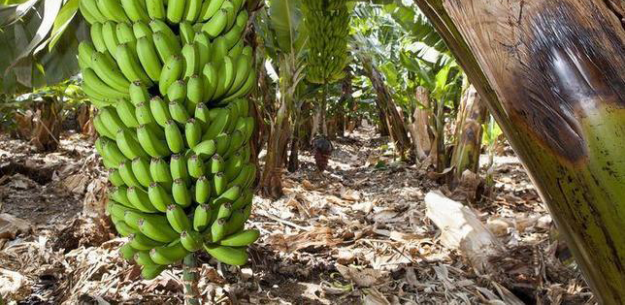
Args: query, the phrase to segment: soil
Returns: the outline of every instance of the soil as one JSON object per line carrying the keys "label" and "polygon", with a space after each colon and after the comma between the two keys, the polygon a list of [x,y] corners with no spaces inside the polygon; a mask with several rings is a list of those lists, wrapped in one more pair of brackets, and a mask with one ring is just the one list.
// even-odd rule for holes
{"label": "soil", "polygon": [[[497,156],[493,172],[494,186],[483,191],[483,180],[478,181],[482,188],[468,188],[461,194],[448,191],[443,176],[394,160],[384,138],[375,138],[371,131],[363,130],[334,141],[334,148],[327,172],[319,173],[309,152],[301,152],[301,168],[293,173],[286,173],[283,184],[286,195],[278,200],[255,198],[253,215],[248,226],[258,228],[263,236],[250,250],[250,263],[240,268],[220,264],[201,254],[199,290],[207,304],[509,304],[517,300],[525,303],[558,304],[593,304],[593,298],[570,258],[564,244],[551,236],[556,231],[546,210],[519,162],[514,156]],[[117,251],[125,240],[116,236],[103,212],[104,196],[107,185],[106,173],[89,140],[78,135],[64,135],[58,153],[37,154],[29,143],[3,138],[0,142],[0,213],[7,213],[30,222],[36,230],[11,240],[0,240],[0,282],[5,271],[17,272],[24,280],[4,299],[21,304],[181,304],[183,299],[180,265],[164,272],[153,281],[141,280],[138,268],[120,258]],[[506,247],[505,257],[493,258],[495,267],[492,274],[477,274],[458,250],[447,248],[440,243],[440,230],[426,216],[425,196],[431,190],[441,190],[450,197],[467,197],[467,192],[479,192],[478,200],[472,204],[480,218]],[[486,168],[479,175],[484,178]]]}

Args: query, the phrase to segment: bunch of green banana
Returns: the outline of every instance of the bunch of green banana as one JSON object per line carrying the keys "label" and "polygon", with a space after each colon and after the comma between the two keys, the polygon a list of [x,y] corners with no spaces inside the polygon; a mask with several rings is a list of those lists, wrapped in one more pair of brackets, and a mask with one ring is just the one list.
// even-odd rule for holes
{"label": "bunch of green banana", "polygon": [[324,84],[335,82],[345,77],[344,68],[349,63],[348,50],[349,21],[350,17],[345,0],[303,0],[303,6],[304,22],[311,36],[308,43],[307,66],[307,78],[311,83]]}
{"label": "bunch of green banana", "polygon": [[256,168],[250,160],[250,140],[254,131],[255,120],[250,115],[250,102],[244,97],[256,84],[252,49],[244,40],[249,18],[244,0],[80,0],[79,5],[81,13],[90,24],[91,41],[79,44],[78,60],[83,73],[83,89],[98,110],[93,123],[100,137],[96,142],[96,148],[110,172],[109,179],[113,187],[109,191],[107,209],[118,232],[130,240],[120,250],[123,257],[142,266],[142,275],[147,278],[154,278],[169,265],[177,263],[191,252],[204,251],[222,263],[241,265],[247,262],[246,248],[259,237],[259,231],[245,228],[245,222],[250,217]]}

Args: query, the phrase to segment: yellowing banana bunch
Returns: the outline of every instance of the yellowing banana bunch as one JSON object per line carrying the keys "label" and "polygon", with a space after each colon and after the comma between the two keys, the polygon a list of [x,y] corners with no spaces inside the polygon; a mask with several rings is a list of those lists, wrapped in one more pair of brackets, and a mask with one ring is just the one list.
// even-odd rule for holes
{"label": "yellowing banana bunch", "polygon": [[311,37],[308,41],[309,50],[307,56],[307,78],[311,83],[323,84],[335,82],[345,77],[343,70],[349,62],[347,45],[349,32],[349,15],[346,4],[346,0],[304,0],[303,5],[304,21],[309,33]]}
{"label": "yellowing banana bunch", "polygon": [[90,24],[91,41],[79,44],[78,60],[82,70],[84,91],[99,110],[93,123],[100,136],[95,147],[109,171],[109,180],[114,187],[109,191],[107,209],[118,232],[130,240],[120,250],[122,256],[142,266],[142,273],[145,278],[154,278],[169,265],[178,262],[189,253],[202,250],[221,262],[241,266],[247,262],[246,248],[260,236],[257,230],[245,229],[245,222],[250,217],[256,168],[250,161],[251,152],[249,145],[255,122],[249,114],[249,101],[244,97],[256,85],[256,76],[253,66],[253,50],[243,40],[249,17],[244,7],[245,0],[80,0],[80,11]]}

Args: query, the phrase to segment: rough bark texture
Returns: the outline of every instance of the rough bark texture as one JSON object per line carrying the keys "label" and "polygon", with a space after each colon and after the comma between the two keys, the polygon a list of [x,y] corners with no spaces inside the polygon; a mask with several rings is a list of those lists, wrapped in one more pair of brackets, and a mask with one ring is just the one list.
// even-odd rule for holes
{"label": "rough bark texture", "polygon": [[606,304],[625,304],[625,235],[622,231],[625,224],[625,106],[625,34],[621,21],[606,1],[571,0],[503,1],[481,0],[466,1],[454,0],[415,0],[424,13],[429,17],[454,53],[482,98],[484,98],[515,150],[521,158],[552,213],[561,232],[566,238],[576,259],[600,302]]}
{"label": "rough bark texture", "polygon": [[264,168],[260,182],[261,193],[263,196],[276,199],[283,195],[282,186],[282,174],[287,157],[287,150],[290,137],[290,124],[287,112],[287,103],[283,101],[277,113],[276,120],[272,124],[267,145],[267,151]]}
{"label": "rough bark texture", "polygon": [[364,61],[365,70],[374,87],[377,94],[376,102],[381,113],[383,113],[384,119],[381,115],[381,120],[384,120],[391,137],[395,143],[397,150],[402,157],[407,150],[410,149],[411,143],[401,115],[397,109],[390,92],[384,83],[382,76],[376,68],[369,61]]}
{"label": "rough bark texture", "polygon": [[416,91],[416,100],[420,105],[416,108],[412,115],[412,121],[408,128],[410,132],[413,143],[414,154],[418,161],[423,161],[429,155],[431,144],[430,136],[428,130],[430,119],[430,109],[429,111],[430,103],[429,93],[426,88],[419,86]]}
{"label": "rough bark texture", "polygon": [[463,95],[456,123],[456,144],[452,156],[451,165],[455,167],[454,172],[457,179],[461,177],[466,169],[478,174],[480,152],[483,133],[482,124],[484,124],[488,114],[486,106],[481,100],[474,87],[470,86]]}

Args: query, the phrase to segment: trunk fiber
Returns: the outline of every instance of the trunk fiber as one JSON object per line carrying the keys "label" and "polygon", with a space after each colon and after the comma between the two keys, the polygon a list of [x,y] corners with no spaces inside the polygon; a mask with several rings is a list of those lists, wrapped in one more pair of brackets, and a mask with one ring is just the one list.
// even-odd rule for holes
{"label": "trunk fiber", "polygon": [[625,304],[625,204],[625,72],[625,30],[617,15],[606,1],[570,0],[503,1],[481,0],[466,1],[450,0],[414,0],[423,12],[428,16],[453,52],[523,162],[571,249],[589,284],[601,304]]}

